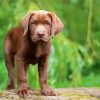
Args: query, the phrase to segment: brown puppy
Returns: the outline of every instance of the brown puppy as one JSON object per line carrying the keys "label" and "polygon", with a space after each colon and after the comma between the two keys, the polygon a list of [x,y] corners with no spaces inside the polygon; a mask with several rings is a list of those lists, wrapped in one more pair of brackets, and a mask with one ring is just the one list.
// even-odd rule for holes
{"label": "brown puppy", "polygon": [[25,15],[21,20],[19,26],[9,31],[5,39],[5,46],[4,44],[5,50],[5,61],[8,72],[9,82],[7,89],[13,89],[14,87],[14,80],[13,69],[14,63],[15,63],[17,71],[18,87],[18,92],[19,96],[23,97],[28,94],[27,93],[26,78],[25,76],[29,66],[29,64],[38,64],[39,82],[40,82],[41,92],[44,95],[55,95],[54,91],[48,87],[47,82],[47,72],[48,58],[50,51],[50,38],[55,35],[62,30],[63,26],[62,22],[59,19],[56,15],[50,12],[45,11],[41,10],[37,10],[39,11],[30,12]]}

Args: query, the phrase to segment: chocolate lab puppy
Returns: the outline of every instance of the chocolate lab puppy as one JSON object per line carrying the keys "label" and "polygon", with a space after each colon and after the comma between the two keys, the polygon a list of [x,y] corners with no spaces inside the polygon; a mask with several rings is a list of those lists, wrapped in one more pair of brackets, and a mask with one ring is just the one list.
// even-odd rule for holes
{"label": "chocolate lab puppy", "polygon": [[5,39],[5,45],[4,43],[5,51],[5,61],[8,72],[9,82],[7,88],[8,89],[13,89],[14,87],[14,80],[13,69],[14,63],[15,63],[17,71],[18,87],[18,95],[22,97],[23,97],[28,94],[27,93],[26,77],[26,73],[29,67],[29,64],[38,64],[39,82],[40,82],[41,92],[44,95],[55,95],[54,91],[48,87],[47,82],[47,71],[48,61],[48,57],[50,53],[50,45],[51,47],[50,38],[52,37],[62,30],[63,26],[63,24],[55,14],[42,10],[38,10],[38,11],[31,12],[33,11],[27,13],[21,20],[19,26],[10,30],[7,35]]}

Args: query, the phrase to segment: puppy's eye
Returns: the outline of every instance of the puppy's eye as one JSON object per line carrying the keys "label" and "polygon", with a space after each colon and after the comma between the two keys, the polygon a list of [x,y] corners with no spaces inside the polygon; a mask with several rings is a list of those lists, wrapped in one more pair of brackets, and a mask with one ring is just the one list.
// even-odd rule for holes
{"label": "puppy's eye", "polygon": [[36,21],[32,21],[31,24],[33,25],[37,25],[37,22]]}
{"label": "puppy's eye", "polygon": [[47,25],[51,25],[49,21],[45,21],[44,24]]}

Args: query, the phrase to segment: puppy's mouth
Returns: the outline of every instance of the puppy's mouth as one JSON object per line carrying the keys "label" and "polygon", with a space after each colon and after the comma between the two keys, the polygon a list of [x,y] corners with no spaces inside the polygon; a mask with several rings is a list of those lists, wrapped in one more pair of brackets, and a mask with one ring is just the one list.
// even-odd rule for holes
{"label": "puppy's mouth", "polygon": [[37,37],[38,38],[32,37],[31,38],[33,42],[41,41],[43,42],[47,42],[51,39],[49,38],[45,38],[41,37],[43,38]]}

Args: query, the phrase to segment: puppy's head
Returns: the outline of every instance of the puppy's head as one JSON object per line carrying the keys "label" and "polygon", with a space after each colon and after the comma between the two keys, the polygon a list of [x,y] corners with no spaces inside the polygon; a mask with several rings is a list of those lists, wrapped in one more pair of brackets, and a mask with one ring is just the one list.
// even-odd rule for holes
{"label": "puppy's head", "polygon": [[50,37],[55,35],[61,31],[63,27],[63,24],[56,15],[50,12],[49,12],[42,10],[37,10],[39,11],[29,12],[22,18],[20,22],[20,26],[23,31],[23,36],[27,35],[25,34],[30,34],[31,40],[34,42],[41,40],[45,42],[49,41]]}

